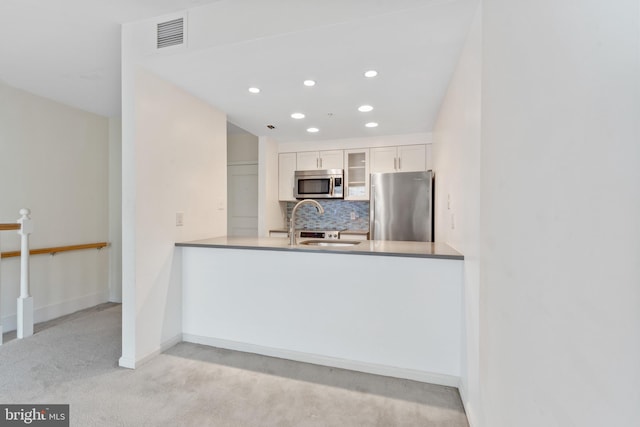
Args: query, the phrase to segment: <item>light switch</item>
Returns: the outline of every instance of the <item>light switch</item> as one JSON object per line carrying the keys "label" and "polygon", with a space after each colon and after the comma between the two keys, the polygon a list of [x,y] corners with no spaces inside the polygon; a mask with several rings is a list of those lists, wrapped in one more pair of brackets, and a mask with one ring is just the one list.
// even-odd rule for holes
{"label": "light switch", "polygon": [[176,215],[176,226],[183,226],[184,224],[184,213],[182,212],[177,212]]}

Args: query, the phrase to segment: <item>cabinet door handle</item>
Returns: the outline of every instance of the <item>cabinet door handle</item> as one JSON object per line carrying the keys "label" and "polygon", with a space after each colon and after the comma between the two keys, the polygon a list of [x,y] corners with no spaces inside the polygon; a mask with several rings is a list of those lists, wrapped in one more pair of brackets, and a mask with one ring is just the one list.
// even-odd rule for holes
{"label": "cabinet door handle", "polygon": [[401,170],[401,158],[398,158],[398,170]]}
{"label": "cabinet door handle", "polygon": [[397,157],[394,157],[394,170],[397,170]]}
{"label": "cabinet door handle", "polygon": [[323,160],[321,157],[319,160],[320,164],[320,168],[324,167],[323,166]]}

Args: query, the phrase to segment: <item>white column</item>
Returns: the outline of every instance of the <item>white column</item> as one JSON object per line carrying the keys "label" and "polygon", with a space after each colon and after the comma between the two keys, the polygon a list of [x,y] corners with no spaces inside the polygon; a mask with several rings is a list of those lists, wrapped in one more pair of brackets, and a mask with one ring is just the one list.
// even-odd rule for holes
{"label": "white column", "polygon": [[21,265],[20,288],[20,295],[17,301],[17,338],[20,339],[33,335],[33,299],[30,294],[29,283],[29,234],[31,234],[33,227],[29,209],[20,209],[21,218],[16,221],[21,224],[21,228],[18,232],[21,236]]}

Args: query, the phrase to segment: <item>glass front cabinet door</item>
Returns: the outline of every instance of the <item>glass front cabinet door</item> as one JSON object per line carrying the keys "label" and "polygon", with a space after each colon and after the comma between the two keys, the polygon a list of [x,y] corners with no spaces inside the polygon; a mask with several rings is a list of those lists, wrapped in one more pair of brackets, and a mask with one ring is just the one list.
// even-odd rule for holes
{"label": "glass front cabinet door", "polygon": [[369,149],[351,149],[344,152],[344,168],[346,186],[345,195],[345,200],[369,200]]}

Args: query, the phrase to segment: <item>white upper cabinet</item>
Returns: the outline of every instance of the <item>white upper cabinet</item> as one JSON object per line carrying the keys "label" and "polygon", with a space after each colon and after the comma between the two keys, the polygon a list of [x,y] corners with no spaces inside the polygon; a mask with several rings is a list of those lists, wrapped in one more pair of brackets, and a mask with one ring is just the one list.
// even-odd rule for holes
{"label": "white upper cabinet", "polygon": [[319,152],[297,152],[297,165],[299,165],[299,170],[312,170],[319,169]]}
{"label": "white upper cabinet", "polygon": [[290,153],[280,153],[278,167],[279,165],[278,179],[279,187],[278,191],[279,201],[295,201],[294,192],[294,173],[297,168],[296,165],[296,152]]}
{"label": "white upper cabinet", "polygon": [[423,171],[427,170],[426,165],[426,145],[411,145],[407,146],[398,146],[398,170],[403,172],[418,171]]}
{"label": "white upper cabinet", "polygon": [[377,147],[370,150],[371,155],[370,170],[371,173],[379,173],[396,172],[397,160],[397,147]]}
{"label": "white upper cabinet", "polygon": [[371,148],[370,172],[375,173],[398,172],[423,171],[427,170],[426,145],[422,144],[420,145],[412,145],[392,147],[381,147]]}
{"label": "white upper cabinet", "polygon": [[320,151],[320,169],[343,169],[344,167],[343,150],[332,150],[328,151]]}
{"label": "white upper cabinet", "polygon": [[305,152],[297,152],[297,170],[335,169],[343,169],[343,150],[329,150],[325,151]]}
{"label": "white upper cabinet", "polygon": [[409,145],[368,148],[279,153],[278,197],[280,201],[296,201],[294,194],[294,171],[301,170],[339,169],[344,170],[344,200],[369,200],[369,181],[370,173],[378,173],[420,171],[431,169],[430,144],[417,144]]}

